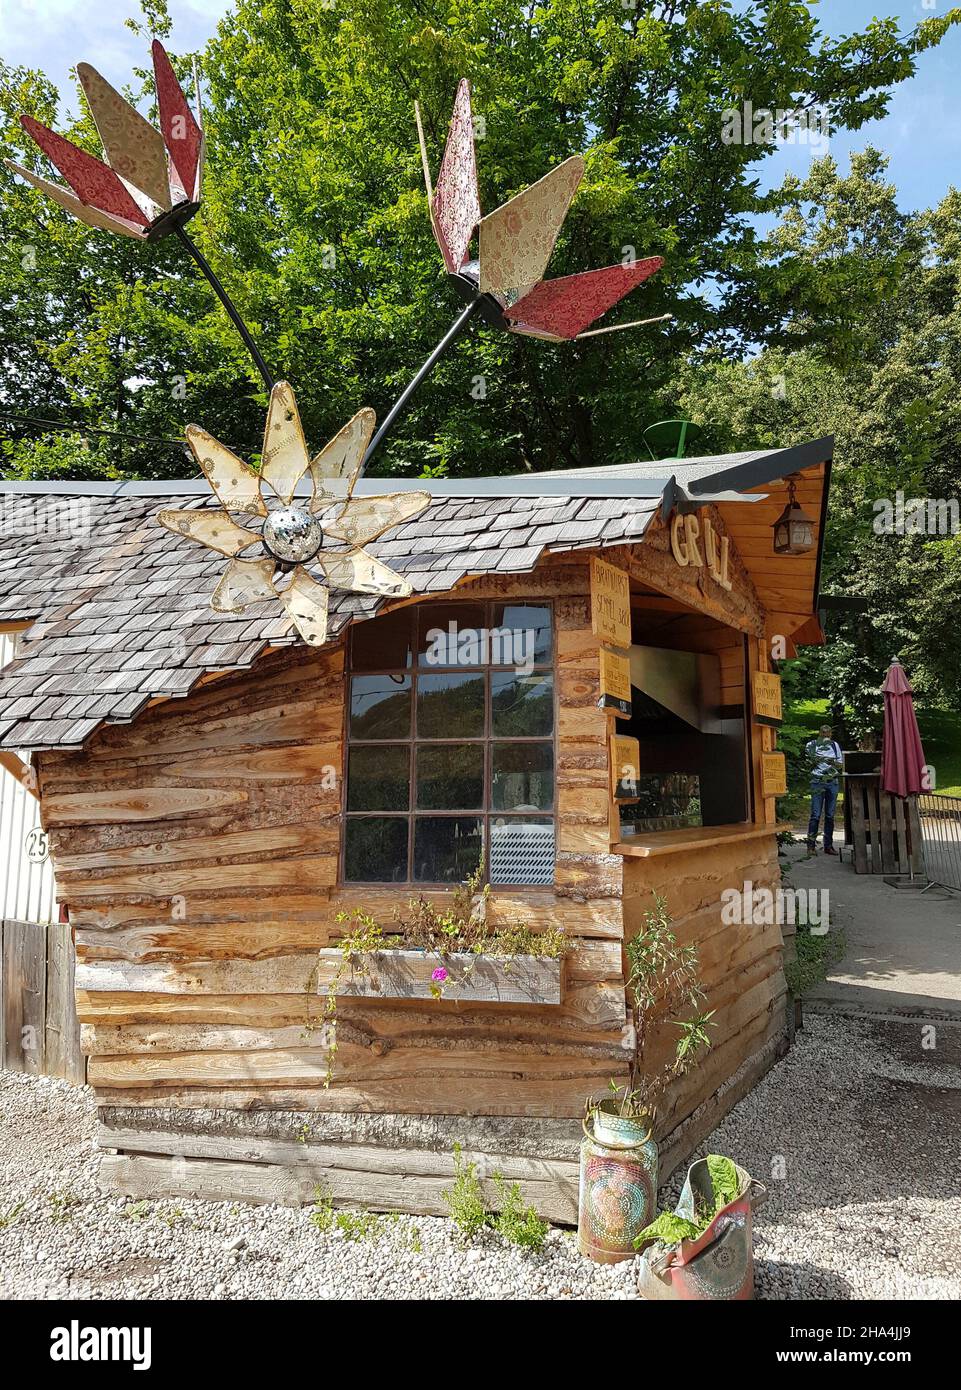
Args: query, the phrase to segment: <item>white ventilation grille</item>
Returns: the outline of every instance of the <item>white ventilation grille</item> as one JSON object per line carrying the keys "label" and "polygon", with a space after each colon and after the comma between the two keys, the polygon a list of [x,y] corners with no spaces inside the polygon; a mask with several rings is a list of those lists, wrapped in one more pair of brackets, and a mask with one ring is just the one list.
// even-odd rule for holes
{"label": "white ventilation grille", "polygon": [[554,882],[555,834],[553,824],[534,824],[522,822],[509,822],[500,825],[492,824],[490,834],[490,883],[495,884],[550,885]]}

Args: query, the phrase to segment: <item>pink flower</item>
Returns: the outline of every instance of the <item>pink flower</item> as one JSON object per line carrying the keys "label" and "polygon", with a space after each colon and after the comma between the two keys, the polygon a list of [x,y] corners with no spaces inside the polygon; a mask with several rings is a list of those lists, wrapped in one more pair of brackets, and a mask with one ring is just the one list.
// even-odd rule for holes
{"label": "pink flower", "polygon": [[442,967],[438,967],[432,971],[431,979],[435,981],[442,982],[446,980],[448,976],[448,972],[446,968]]}

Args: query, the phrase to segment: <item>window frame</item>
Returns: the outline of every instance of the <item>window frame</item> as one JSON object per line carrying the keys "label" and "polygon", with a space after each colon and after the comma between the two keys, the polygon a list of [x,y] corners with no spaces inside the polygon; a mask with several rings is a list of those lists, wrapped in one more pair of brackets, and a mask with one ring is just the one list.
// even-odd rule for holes
{"label": "window frame", "polygon": [[[412,659],[409,667],[380,667],[356,672],[353,667],[353,624],[346,645],[344,674],[343,759],[338,885],[341,889],[395,889],[406,892],[451,890],[459,880],[439,881],[413,879],[417,818],[473,819],[481,822],[484,880],[488,878],[490,863],[490,821],[513,820],[552,824],[554,832],[554,864],[556,873],[558,825],[558,726],[559,706],[556,607],[552,599],[526,596],[476,599],[466,595],[411,605]],[[533,661],[531,674],[550,676],[552,684],[552,725],[550,735],[495,735],[493,731],[492,675],[517,670],[513,666],[488,663],[453,666],[417,665],[417,648],[422,619],[433,607],[474,606],[482,608],[486,631],[494,630],[493,613],[497,607],[534,607],[546,609],[550,616],[551,646],[548,658]],[[416,808],[416,751],[422,747],[461,747],[467,742],[483,748],[483,805],[477,810]],[[419,738],[417,730],[418,677],[422,674],[479,674],[484,680],[484,720],[481,734],[477,737]],[[493,810],[493,751],[495,743],[548,745],[551,749],[553,784],[551,808],[535,812],[516,812]],[[410,784],[406,811],[348,811],[350,747],[407,747],[409,754]],[[409,677],[411,706],[409,736],[382,739],[351,738],[350,729],[353,678],[364,675]],[[408,826],[406,878],[366,880],[346,878],[346,849],[348,820],[387,819],[402,821]],[[549,884],[505,882],[492,885],[493,892],[554,889],[554,873]]]}

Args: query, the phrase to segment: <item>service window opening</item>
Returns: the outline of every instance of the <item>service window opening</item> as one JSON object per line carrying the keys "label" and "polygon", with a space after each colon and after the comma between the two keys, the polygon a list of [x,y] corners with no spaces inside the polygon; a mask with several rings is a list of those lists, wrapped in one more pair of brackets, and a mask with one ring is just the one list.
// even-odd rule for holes
{"label": "service window opening", "polygon": [[[743,644],[738,636],[725,658],[719,652],[698,652],[637,643],[631,647],[632,717],[618,721],[618,732],[638,739],[640,755],[637,800],[620,805],[621,835],[743,823],[748,817],[748,788],[743,695]],[[741,665],[741,702],[724,704],[724,682],[734,659]]]}

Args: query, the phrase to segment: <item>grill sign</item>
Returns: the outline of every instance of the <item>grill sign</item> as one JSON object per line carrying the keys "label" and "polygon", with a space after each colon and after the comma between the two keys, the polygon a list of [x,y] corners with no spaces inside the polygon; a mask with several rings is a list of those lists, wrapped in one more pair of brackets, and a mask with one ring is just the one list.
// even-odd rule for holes
{"label": "grill sign", "polygon": [[634,801],[638,800],[639,758],[639,740],[632,737],[615,735],[610,739],[611,755],[612,799],[617,802]]}
{"label": "grill sign", "polygon": [[727,591],[733,587],[729,571],[730,546],[729,537],[719,534],[709,516],[700,518],[692,513],[683,515],[676,513],[672,519],[670,531],[671,548],[675,560],[679,566],[706,567],[716,582]]}

